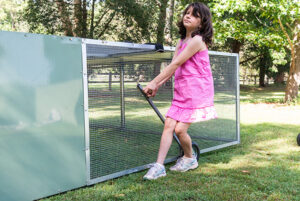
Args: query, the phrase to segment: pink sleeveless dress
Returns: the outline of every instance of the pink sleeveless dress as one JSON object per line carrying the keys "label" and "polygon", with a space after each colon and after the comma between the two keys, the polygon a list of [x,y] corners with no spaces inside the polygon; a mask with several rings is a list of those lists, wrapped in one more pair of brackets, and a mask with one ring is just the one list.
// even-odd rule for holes
{"label": "pink sleeveless dress", "polygon": [[[184,63],[175,71],[174,92],[172,103],[165,117],[169,117],[180,122],[189,123],[204,121],[217,118],[217,114],[214,105],[214,87],[212,74],[209,60],[208,49],[196,53]],[[179,48],[178,53],[179,54],[183,51],[187,44],[188,43],[182,43],[181,39]]]}

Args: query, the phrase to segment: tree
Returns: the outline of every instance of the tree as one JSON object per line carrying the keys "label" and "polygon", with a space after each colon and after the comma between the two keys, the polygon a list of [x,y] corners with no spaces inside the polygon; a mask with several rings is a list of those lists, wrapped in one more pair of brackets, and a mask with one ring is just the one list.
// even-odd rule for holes
{"label": "tree", "polygon": [[18,0],[1,0],[0,3],[0,30],[13,31],[19,31],[26,32],[28,31],[28,27],[27,22],[23,21],[21,17],[24,9],[24,5],[22,1]]}
{"label": "tree", "polygon": [[[300,2],[284,0],[280,1],[276,0],[254,0],[250,1],[234,0],[218,0],[210,4],[213,13],[216,18],[215,22],[216,36],[216,41],[217,47],[228,43],[228,39],[232,45],[237,41],[247,46],[254,44],[260,48],[263,47],[269,47],[272,59],[275,60],[274,65],[283,66],[290,61],[285,60],[287,54],[290,54],[286,50],[291,51],[291,63],[288,80],[286,88],[286,101],[290,101],[297,97],[298,93],[300,74],[299,76],[300,66],[297,55],[299,54],[299,29],[299,14]],[[260,54],[258,52],[252,59],[260,59]],[[232,48],[232,52],[238,52],[233,50],[239,48]],[[248,57],[246,61],[251,61]],[[235,45],[231,47],[239,47]]]}
{"label": "tree", "polygon": [[174,14],[175,0],[170,0],[170,4],[167,10],[168,10],[167,15],[167,26],[165,30],[166,37],[165,38],[166,43],[171,46],[173,45],[173,28]]}
{"label": "tree", "polygon": [[293,100],[298,97],[298,94],[300,82],[300,1],[296,0],[291,1],[287,0],[282,0],[280,1],[276,0],[272,0],[260,2],[256,0],[255,2],[259,5],[262,12],[262,15],[273,21],[274,27],[278,34],[284,41],[282,44],[289,50],[291,55],[291,59],[289,73],[285,91],[285,102],[289,102]]}
{"label": "tree", "polygon": [[162,44],[164,44],[164,33],[166,22],[166,12],[168,0],[158,0],[157,2],[159,9],[159,14],[157,28],[157,43]]}
{"label": "tree", "polygon": [[156,9],[153,5],[153,0],[145,2],[134,0],[109,0],[103,1],[89,0],[51,0],[27,0],[27,5],[25,11],[24,17],[30,25],[30,31],[32,32],[62,35],[79,37],[101,39],[108,39],[111,37],[117,37],[124,41],[137,41],[145,39],[145,38],[150,39],[152,23],[152,16]]}
{"label": "tree", "polygon": [[254,66],[259,69],[260,77],[259,86],[265,86],[264,79],[265,75],[268,70],[269,66],[266,66],[264,59],[268,57],[269,53],[266,49],[269,45],[267,40],[261,39],[265,34],[265,28],[257,19],[258,12],[255,7],[250,1],[234,0],[217,0],[208,4],[211,10],[213,16],[214,34],[215,32],[213,49],[218,50],[227,51],[240,54],[241,60],[240,64],[246,66]]}

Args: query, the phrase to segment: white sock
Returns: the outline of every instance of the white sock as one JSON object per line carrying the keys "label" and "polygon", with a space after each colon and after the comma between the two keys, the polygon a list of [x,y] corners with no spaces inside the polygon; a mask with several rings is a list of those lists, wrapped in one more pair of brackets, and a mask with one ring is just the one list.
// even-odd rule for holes
{"label": "white sock", "polygon": [[159,166],[164,168],[164,165],[161,164],[156,162],[156,164],[160,165]]}
{"label": "white sock", "polygon": [[193,157],[191,158],[183,156],[184,159],[186,160],[190,160],[195,159]]}

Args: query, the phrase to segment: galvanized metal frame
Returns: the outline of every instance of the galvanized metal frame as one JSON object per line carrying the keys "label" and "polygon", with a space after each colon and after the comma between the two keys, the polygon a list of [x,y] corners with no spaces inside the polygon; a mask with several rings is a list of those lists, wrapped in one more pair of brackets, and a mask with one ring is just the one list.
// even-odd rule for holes
{"label": "galvanized metal frame", "polygon": [[[151,50],[155,50],[155,45],[145,44],[130,43],[126,42],[115,42],[99,40],[89,39],[85,39],[85,42],[88,44],[103,45],[116,46],[121,47],[136,48],[147,49]],[[175,51],[175,47],[164,46],[164,50],[169,51]]]}
{"label": "galvanized metal frame", "polygon": [[[91,181],[87,184],[90,185],[101,182],[111,179],[112,179],[129,174],[137,172],[150,168],[153,163],[149,164],[148,164],[134,168],[122,171],[108,175],[104,176],[95,179],[89,180]],[[173,157],[165,160],[165,164],[172,162],[177,160],[177,157]]]}
{"label": "galvanized metal frame", "polygon": [[[90,155],[89,140],[90,136],[89,131],[88,106],[88,88],[87,69],[86,48],[86,44],[104,45],[113,46],[133,48],[139,48],[144,49],[155,50],[155,45],[141,44],[121,42],[113,42],[100,40],[86,39],[82,39],[82,53],[83,71],[84,93],[84,100],[85,122],[85,132],[86,150],[85,148],[86,154],[86,165],[87,171],[86,169],[87,179],[87,185],[91,185],[100,182],[136,172],[149,168],[151,164],[148,164],[134,168],[122,171],[94,179],[90,179]],[[235,53],[229,53],[212,51],[208,51],[209,54],[214,55],[218,55],[231,56],[236,57],[236,77],[237,81],[236,96],[236,130],[237,140],[235,141],[212,147],[200,150],[200,154],[234,145],[239,144],[240,142],[240,118],[239,111],[240,113],[239,96],[240,91],[239,82],[239,55]],[[175,47],[164,46],[164,50],[169,51],[175,51]],[[178,158],[176,157],[165,160],[165,163],[169,163],[174,161]]]}
{"label": "galvanized metal frame", "polygon": [[125,128],[125,97],[124,90],[125,92],[124,87],[124,66],[122,63],[120,66],[120,99],[121,115],[121,128]]}
{"label": "galvanized metal frame", "polygon": [[82,39],[82,64],[83,68],[82,70],[84,97],[84,106],[83,104],[84,109],[84,113],[85,129],[85,144],[86,164],[86,172],[87,184],[91,183],[90,182],[90,139],[89,125],[88,100],[88,85],[87,62],[86,47],[86,43],[85,39]]}
{"label": "galvanized metal frame", "polygon": [[237,140],[239,144],[240,142],[240,86],[239,69],[239,54],[236,54],[237,64],[236,73],[237,71],[236,78],[237,84],[236,88],[237,86],[236,93],[237,91],[236,96],[236,113],[237,127],[236,125],[237,131]]}

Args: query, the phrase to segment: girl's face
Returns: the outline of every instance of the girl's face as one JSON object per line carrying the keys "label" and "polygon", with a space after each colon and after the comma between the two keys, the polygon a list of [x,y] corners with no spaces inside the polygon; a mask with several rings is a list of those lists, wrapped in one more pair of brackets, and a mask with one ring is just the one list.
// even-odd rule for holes
{"label": "girl's face", "polygon": [[198,17],[193,16],[192,11],[193,13],[193,7],[190,7],[187,11],[183,18],[183,22],[184,26],[187,30],[194,30],[198,28],[201,24],[201,19]]}

